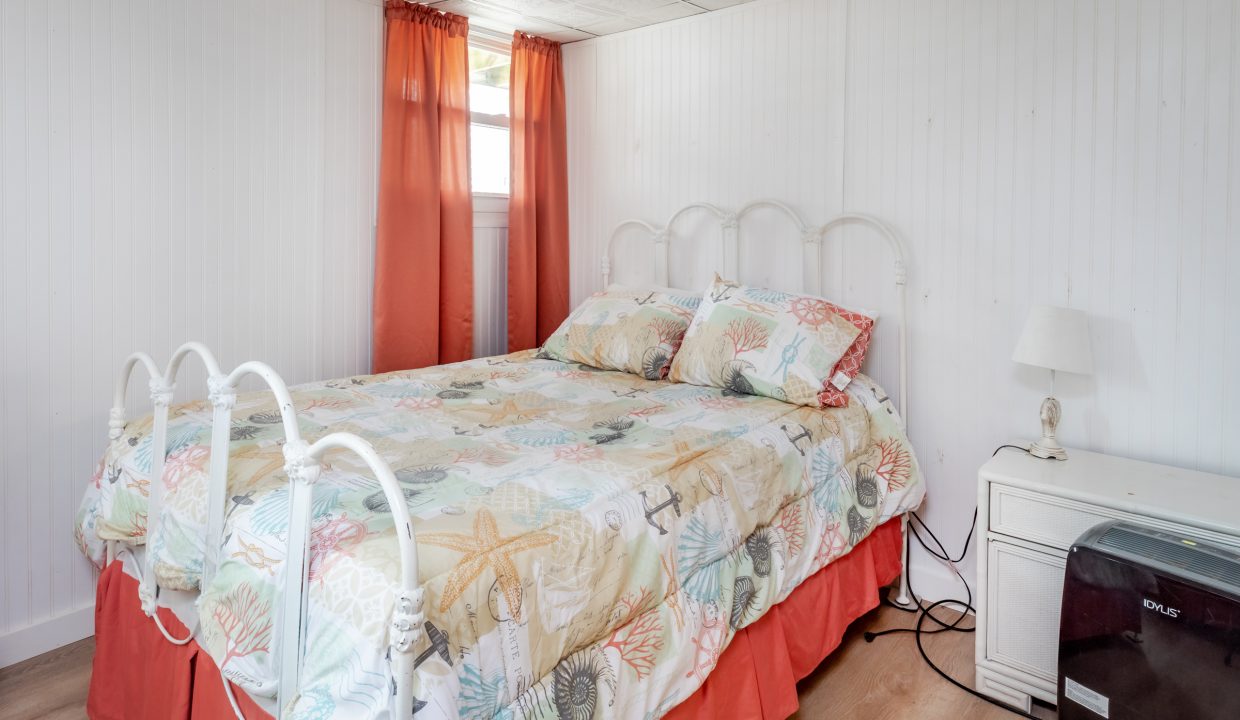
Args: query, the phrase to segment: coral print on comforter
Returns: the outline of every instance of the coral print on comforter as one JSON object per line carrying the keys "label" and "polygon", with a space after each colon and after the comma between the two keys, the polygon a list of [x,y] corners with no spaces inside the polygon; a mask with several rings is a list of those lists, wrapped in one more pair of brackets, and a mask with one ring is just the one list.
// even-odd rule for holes
{"label": "coral print on comforter", "polygon": [[701,300],[699,295],[669,290],[629,289],[616,286],[592,296],[575,309],[543,345],[538,357],[581,363],[597,368],[626,371],[653,380],[666,378],[674,354],[678,348]]}
{"label": "coral print on comforter", "polygon": [[[669,380],[725,388],[735,393],[761,395],[817,408],[823,404],[820,396],[838,364],[849,352],[862,331],[852,320],[837,312],[838,307],[820,298],[746,286],[716,278],[704,298],[671,365]],[[842,380],[840,390],[848,384]]]}
{"label": "coral print on comforter", "polygon": [[[849,385],[850,407],[822,410],[686,384],[674,384],[519,354],[429,369],[339,380],[293,389],[302,430],[310,441],[334,429],[364,436],[394,468],[414,518],[426,603],[426,640],[416,650],[417,717],[514,718],[659,717],[698,688],[733,635],[788,595],[802,580],[851,549],[881,522],[921,502],[922,485],[916,463],[885,394],[863,375]],[[302,687],[291,714],[297,718],[387,718],[392,679],[385,659],[386,627],[398,574],[397,543],[383,493],[353,456],[335,453],[315,491],[307,652]],[[199,600],[203,644],[228,677],[259,696],[275,693],[272,628],[289,511],[276,406],[265,393],[240,396],[234,420],[224,563]],[[169,428],[165,515],[152,543],[162,584],[193,589],[201,568],[210,411],[202,402],[176,407]],[[83,550],[99,562],[104,539],[143,542],[150,456],[150,420],[132,422],[103,460],[78,514]]]}

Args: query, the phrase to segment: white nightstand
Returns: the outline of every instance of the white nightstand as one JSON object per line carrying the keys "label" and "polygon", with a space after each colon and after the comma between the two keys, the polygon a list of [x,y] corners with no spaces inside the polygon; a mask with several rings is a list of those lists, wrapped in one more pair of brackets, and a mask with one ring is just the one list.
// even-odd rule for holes
{"label": "white nightstand", "polygon": [[1088,528],[1110,519],[1121,519],[1240,548],[1240,479],[1163,466],[1078,450],[1069,449],[1067,461],[1037,459],[1016,449],[1003,449],[979,470],[976,688],[992,697],[1029,710],[1031,698],[1056,703],[1058,638],[1063,573],[1068,549]]}

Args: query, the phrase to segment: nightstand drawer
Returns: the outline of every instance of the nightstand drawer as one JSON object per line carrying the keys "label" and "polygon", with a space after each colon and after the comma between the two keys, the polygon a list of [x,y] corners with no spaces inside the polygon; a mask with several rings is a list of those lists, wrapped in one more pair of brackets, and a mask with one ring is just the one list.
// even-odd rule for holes
{"label": "nightstand drawer", "polygon": [[1072,543],[1086,531],[1097,524],[1118,517],[1115,513],[1094,506],[1002,485],[991,484],[989,529],[993,532],[1019,538],[1066,551],[1071,547]]}
{"label": "nightstand drawer", "polygon": [[1156,518],[1131,513],[1051,495],[1037,493],[992,482],[990,486],[989,528],[991,532],[1036,543],[1064,551],[1069,550],[1073,542],[1091,527],[1109,520],[1121,520],[1176,534],[1197,538],[1227,546],[1240,548],[1240,538],[1197,528],[1191,528]]}

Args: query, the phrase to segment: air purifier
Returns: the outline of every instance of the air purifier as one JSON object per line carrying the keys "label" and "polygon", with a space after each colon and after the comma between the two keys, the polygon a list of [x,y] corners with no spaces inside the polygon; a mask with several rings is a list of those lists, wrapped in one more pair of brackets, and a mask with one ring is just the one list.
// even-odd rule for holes
{"label": "air purifier", "polygon": [[1071,548],[1067,559],[1060,626],[1058,707],[1060,720],[1237,720],[1240,716],[1240,551],[1196,539],[1127,523],[1109,522],[1090,529]]}

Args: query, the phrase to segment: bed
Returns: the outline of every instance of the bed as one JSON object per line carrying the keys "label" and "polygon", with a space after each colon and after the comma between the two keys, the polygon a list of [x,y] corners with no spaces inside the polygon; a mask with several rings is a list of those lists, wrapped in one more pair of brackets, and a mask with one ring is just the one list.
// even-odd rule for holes
{"label": "bed", "polygon": [[[420,370],[340,379],[287,389],[271,367],[247,362],[225,375],[205,347],[190,343],[161,371],[144,355],[126,361],[111,421],[112,438],[79,511],[78,538],[84,552],[106,569],[104,612],[117,613],[128,597],[156,641],[218,667],[235,713],[299,718],[336,717],[656,717],[704,702],[701,688],[735,636],[770,620],[799,587],[836,577],[840,557],[898,554],[900,516],[921,503],[923,485],[896,406],[875,380],[860,374],[848,387],[849,407],[821,409],[548,359],[527,352]],[[850,215],[813,228],[780,203],[760,202],[731,213],[700,203],[685,210],[718,217],[726,255],[739,256],[741,219],[756,210],[773,210],[790,218],[810,262],[817,259],[823,234],[843,222],[868,224],[896,250],[900,391],[904,398],[903,257],[894,233],[871,218]],[[183,359],[201,356],[210,377],[208,400],[173,406],[168,396]],[[151,374],[152,416],[128,421],[123,410],[124,386],[136,366]],[[662,229],[630,221],[617,230],[648,229],[656,248],[655,279],[668,284],[668,245],[681,212]],[[891,567],[874,562],[853,571],[871,589]],[[193,696],[211,691],[192,682],[172,703],[192,716]],[[239,394],[238,381],[248,375],[260,376],[270,390]],[[92,714],[107,718],[111,703],[92,686]],[[125,652],[103,649],[103,678]]]}

